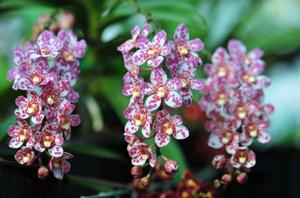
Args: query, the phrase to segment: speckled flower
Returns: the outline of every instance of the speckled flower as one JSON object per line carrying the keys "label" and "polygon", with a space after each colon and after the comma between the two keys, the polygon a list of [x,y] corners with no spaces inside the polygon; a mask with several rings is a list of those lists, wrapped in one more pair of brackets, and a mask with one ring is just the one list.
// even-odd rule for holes
{"label": "speckled flower", "polygon": [[158,109],[161,104],[162,99],[163,99],[165,104],[171,107],[176,108],[180,107],[182,104],[182,99],[180,95],[177,90],[181,88],[182,84],[181,80],[176,78],[171,79],[168,81],[167,75],[163,69],[161,68],[157,68],[152,71],[150,79],[151,80],[151,84],[149,86],[149,93],[147,94],[152,94],[145,100],[145,105],[149,111],[153,111],[157,109]]}
{"label": "speckled flower", "polygon": [[149,24],[147,23],[145,23],[142,31],[138,26],[136,26],[131,30],[131,34],[132,38],[126,41],[120,45],[117,49],[123,53],[126,53],[133,49],[137,47],[137,40],[141,37],[147,37],[147,36],[151,30],[151,28]]}
{"label": "speckled flower", "polygon": [[202,41],[198,38],[191,40],[189,40],[190,34],[189,36],[189,31],[185,25],[185,24],[182,23],[178,25],[174,34],[174,42],[170,42],[172,43],[172,52],[168,58],[166,63],[169,69],[172,70],[176,70],[183,63],[191,65],[194,67],[198,67],[203,63],[196,52],[201,51],[204,47],[204,45]]}
{"label": "speckled flower", "polygon": [[49,169],[53,172],[54,177],[61,180],[62,179],[63,179],[65,173],[67,173],[71,170],[71,166],[69,162],[66,160],[73,158],[73,155],[69,153],[65,152],[64,152],[62,156],[63,157],[55,157],[51,158],[48,165]]}
{"label": "speckled flower", "polygon": [[131,161],[132,165],[136,166],[139,165],[144,165],[148,159],[151,167],[154,167],[157,161],[157,159],[156,155],[149,146],[149,145],[143,142],[140,138],[137,137],[133,139],[132,140],[128,145],[127,148],[129,155],[132,159]]}
{"label": "speckled flower", "polygon": [[8,135],[12,138],[9,143],[9,147],[12,148],[20,148],[25,142],[27,147],[32,147],[34,143],[35,139],[34,139],[33,135],[36,131],[40,129],[40,125],[36,125],[32,127],[24,120],[20,118],[17,118],[17,125],[11,125],[8,129]]}
{"label": "speckled flower", "polygon": [[42,102],[38,95],[34,92],[28,92],[27,94],[27,98],[23,97],[25,96],[20,96],[16,99],[16,103],[18,107],[15,112],[16,116],[21,118],[22,119],[26,119],[30,117],[31,117],[31,121],[36,124],[39,124],[43,122],[44,116],[42,109]]}
{"label": "speckled flower", "polygon": [[232,156],[230,161],[233,167],[237,168],[244,167],[249,168],[253,167],[256,163],[256,159],[255,154],[254,152],[245,147],[239,147]]}
{"label": "speckled flower", "polygon": [[170,53],[171,49],[171,45],[170,44],[166,42],[166,33],[165,31],[161,31],[156,34],[151,42],[145,37],[140,37],[137,42],[137,45],[139,49],[133,55],[132,60],[133,58],[133,63],[137,65],[141,65],[145,63],[147,60],[147,64],[152,67],[158,67],[163,61],[165,56],[166,56]]}
{"label": "speckled flower", "polygon": [[[62,48],[63,47],[62,42],[57,39],[53,32],[46,30],[40,34],[37,40],[37,47],[39,48],[40,56],[50,58],[54,58],[58,56],[60,51]],[[37,57],[39,56],[38,54]]]}
{"label": "speckled flower", "polygon": [[156,133],[155,134],[155,144],[159,147],[163,147],[167,145],[170,141],[170,137],[171,135],[176,139],[178,140],[185,139],[189,136],[189,132],[188,130],[183,124],[182,120],[180,116],[176,115],[171,116],[166,110],[162,110],[158,112],[157,111],[156,118],[153,124],[153,128]]}
{"label": "speckled flower", "polygon": [[22,147],[20,150],[19,149],[15,155],[15,159],[18,163],[22,165],[26,165],[28,166],[30,165],[35,161],[36,157],[33,149],[26,147]]}

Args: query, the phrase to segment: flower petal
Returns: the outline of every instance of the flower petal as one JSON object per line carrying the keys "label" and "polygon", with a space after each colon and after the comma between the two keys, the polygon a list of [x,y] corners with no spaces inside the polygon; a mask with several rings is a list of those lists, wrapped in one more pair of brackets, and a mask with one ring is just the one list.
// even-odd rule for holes
{"label": "flower petal", "polygon": [[140,166],[145,164],[147,159],[149,158],[144,157],[146,156],[141,155],[137,157],[132,159],[131,161],[132,165],[136,166]]}
{"label": "flower petal", "polygon": [[175,91],[170,91],[166,97],[164,99],[165,104],[169,106],[169,107],[176,108],[180,107],[182,104],[182,99],[179,93]]}
{"label": "flower petal", "polygon": [[256,163],[256,158],[255,153],[251,150],[249,150],[247,158],[247,163],[245,165],[246,168],[250,168],[254,166]]}
{"label": "flower petal", "polygon": [[152,70],[150,78],[151,82],[154,86],[161,86],[165,84],[166,84],[167,80],[167,75],[165,71],[162,68],[158,67],[160,68],[156,68]]}
{"label": "flower petal", "polygon": [[34,87],[33,86],[31,82],[26,78],[18,78],[14,81],[13,88],[15,90],[23,90],[27,91],[29,90],[33,90]]}
{"label": "flower petal", "polygon": [[198,52],[199,51],[203,49],[204,47],[204,43],[198,38],[191,40],[188,42],[189,50],[192,51]]}
{"label": "flower petal", "polygon": [[204,80],[196,79],[192,79],[191,82],[191,88],[195,90],[202,91],[204,90],[205,86],[205,82]]}
{"label": "flower petal", "polygon": [[181,89],[180,92],[180,96],[181,94],[183,104],[188,106],[192,104],[192,93],[190,89]]}
{"label": "flower petal", "polygon": [[170,79],[166,84],[166,86],[169,90],[173,90],[173,91],[177,90],[181,88],[183,84],[181,79],[177,78],[172,78],[174,79]]}
{"label": "flower petal", "polygon": [[15,148],[20,148],[23,144],[22,140],[21,142],[19,138],[20,137],[15,137],[11,139],[9,143],[9,147],[12,148],[17,149]]}
{"label": "flower petal", "polygon": [[152,41],[152,45],[157,46],[161,46],[161,47],[165,44],[166,40],[166,35],[167,35],[165,31],[163,30],[159,32],[154,36],[154,37]]}
{"label": "flower petal", "polygon": [[266,132],[261,132],[263,131],[259,132],[257,139],[257,141],[263,144],[265,144],[269,142],[270,142],[271,138],[271,134],[270,134]]}
{"label": "flower petal", "polygon": [[223,145],[220,141],[220,140],[219,136],[213,133],[211,133],[209,137],[208,143],[208,147],[209,146],[213,148],[218,149],[222,147]]}
{"label": "flower petal", "polygon": [[157,133],[155,136],[155,144],[159,147],[163,147],[167,145],[170,141],[170,136],[164,133]]}
{"label": "flower petal", "polygon": [[178,125],[180,126],[176,126],[176,129],[173,135],[175,139],[181,140],[182,139],[186,139],[189,135],[189,133],[188,129],[184,126],[182,125]]}
{"label": "flower petal", "polygon": [[133,133],[138,132],[136,131],[140,128],[135,124],[135,121],[134,120],[130,120],[126,123],[125,128],[125,133]]}
{"label": "flower petal", "polygon": [[189,32],[186,26],[184,26],[186,25],[182,23],[178,25],[175,31],[174,36],[174,40],[177,42],[184,42],[184,43],[188,42],[189,38]]}
{"label": "flower petal", "polygon": [[156,67],[160,66],[164,59],[162,56],[158,56],[152,59],[149,59],[147,62],[148,65],[152,67]]}
{"label": "flower petal", "polygon": [[145,63],[147,60],[148,59],[147,50],[141,49],[139,50],[138,50],[134,53],[132,57],[133,63],[137,65],[141,65]]}
{"label": "flower petal", "polygon": [[154,95],[150,95],[146,100],[145,103],[145,107],[146,107],[148,111],[153,111],[159,108],[161,104],[161,99],[158,95],[152,94]]}
{"label": "flower petal", "polygon": [[63,148],[60,146],[55,146],[49,149],[48,150],[49,154],[53,157],[61,157],[63,154]]}

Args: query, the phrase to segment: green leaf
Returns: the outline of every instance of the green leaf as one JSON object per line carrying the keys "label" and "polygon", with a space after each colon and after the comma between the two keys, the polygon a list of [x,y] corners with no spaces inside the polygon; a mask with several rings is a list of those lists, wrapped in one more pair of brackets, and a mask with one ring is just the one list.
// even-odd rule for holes
{"label": "green leaf", "polygon": [[[206,22],[199,12],[193,4],[187,1],[183,1],[163,0],[165,1],[157,0],[142,0],[137,2],[143,11],[151,14],[155,24],[159,27],[167,31],[171,38],[176,28],[179,23],[185,23],[190,31],[191,37],[202,37],[206,34],[207,28]],[[133,14],[137,14],[135,5],[132,2],[134,1],[123,1],[114,11],[110,17],[115,18],[127,17],[132,16],[136,18],[130,18],[126,21],[122,21],[122,24],[130,22],[130,25],[123,26],[125,32],[129,32],[130,28],[137,24],[141,24],[140,18]]]}
{"label": "green leaf", "polygon": [[122,81],[122,77],[114,76],[108,76],[104,77],[104,75],[99,81],[97,84],[98,85],[101,92],[109,102],[121,121],[122,121],[124,125],[126,122],[124,115],[123,117],[123,112],[124,110],[128,105],[129,100],[128,97],[123,96],[121,90],[122,92],[122,86],[123,82]]}
{"label": "green leaf", "polygon": [[89,178],[75,175],[69,174],[68,173],[67,178],[70,180],[71,184],[77,185],[89,188],[90,189],[95,190],[97,192],[105,192],[112,191],[113,189],[113,188],[103,185],[104,184],[100,181],[96,179]]}
{"label": "green leaf", "polygon": [[124,157],[118,153],[112,150],[100,146],[85,142],[81,141],[72,141],[65,144],[65,149],[68,151],[75,153],[92,156],[95,157],[104,158],[119,161],[123,161],[124,159]]}
{"label": "green leaf", "polygon": [[300,47],[299,37],[300,33],[300,13],[298,8],[300,7],[300,1],[290,0],[283,1],[273,0],[268,1],[260,1],[256,6],[251,9],[239,27],[236,31],[235,36],[242,40],[246,44],[251,48],[255,47],[259,47],[263,49],[267,53],[276,54],[289,52],[295,49]]}
{"label": "green leaf", "polygon": [[0,142],[2,142],[2,141],[7,135],[7,131],[8,127],[16,122],[15,119],[15,117],[13,116],[11,116],[7,118],[2,122],[1,121],[0,128]]}

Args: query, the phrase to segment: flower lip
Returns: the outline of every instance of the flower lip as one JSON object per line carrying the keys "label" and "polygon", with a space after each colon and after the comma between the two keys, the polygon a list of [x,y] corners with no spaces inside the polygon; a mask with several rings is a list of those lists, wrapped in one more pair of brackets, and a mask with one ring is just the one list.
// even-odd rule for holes
{"label": "flower lip", "polygon": [[160,98],[164,97],[167,93],[168,90],[167,89],[165,86],[162,86],[157,89],[157,94]]}
{"label": "flower lip", "polygon": [[31,115],[33,115],[37,113],[39,109],[39,104],[35,101],[30,101],[28,104],[26,112]]}
{"label": "flower lip", "polygon": [[168,135],[172,135],[174,131],[174,126],[172,122],[170,121],[165,121],[162,125],[162,132]]}

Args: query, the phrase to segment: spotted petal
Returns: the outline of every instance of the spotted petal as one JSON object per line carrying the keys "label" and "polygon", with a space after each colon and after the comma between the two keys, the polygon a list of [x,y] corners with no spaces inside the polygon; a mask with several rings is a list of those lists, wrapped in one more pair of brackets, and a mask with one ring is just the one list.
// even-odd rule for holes
{"label": "spotted petal", "polygon": [[180,107],[182,104],[182,99],[179,93],[175,91],[170,91],[169,93],[164,99],[165,104],[169,106],[169,107],[176,108]]}
{"label": "spotted petal", "polygon": [[137,157],[132,159],[131,161],[132,165],[137,166],[144,165],[145,164],[147,159],[149,158],[143,155],[141,155]]}
{"label": "spotted petal", "polygon": [[184,26],[186,25],[182,23],[178,25],[175,31],[174,36],[174,40],[177,42],[184,42],[184,43],[188,42],[189,38],[189,32],[186,26]]}
{"label": "spotted petal", "polygon": [[256,157],[254,152],[250,150],[249,151],[247,158],[247,163],[245,165],[246,168],[250,168],[254,166],[256,163]]}
{"label": "spotted petal", "polygon": [[260,131],[262,132],[259,132],[257,139],[257,141],[263,144],[265,144],[269,142],[270,142],[271,138],[271,134],[270,134],[266,132]]}
{"label": "spotted petal", "polygon": [[213,133],[211,133],[209,137],[208,144],[210,147],[217,149],[221,148],[223,145],[220,141],[219,136]]}
{"label": "spotted petal", "polygon": [[205,86],[205,82],[204,80],[196,79],[192,79],[191,82],[191,88],[195,90],[202,91],[203,91]]}
{"label": "spotted petal", "polygon": [[148,65],[152,67],[156,67],[160,66],[164,59],[162,56],[158,56],[152,59],[149,59],[147,62]]}
{"label": "spotted petal", "polygon": [[25,90],[25,91],[29,90],[33,90],[33,86],[31,82],[26,78],[17,78],[14,82],[13,87],[11,87],[15,90]]}
{"label": "spotted petal", "polygon": [[159,108],[161,104],[161,99],[158,95],[152,94],[154,95],[150,95],[147,99],[146,98],[145,105],[148,111],[153,111]]}
{"label": "spotted petal", "polygon": [[165,44],[166,40],[166,35],[167,35],[165,31],[163,30],[159,32],[154,36],[152,43],[154,46],[161,46],[161,47]]}
{"label": "spotted petal", "polygon": [[60,146],[55,146],[49,149],[48,150],[49,154],[53,157],[61,157],[63,154],[63,148]]}
{"label": "spotted petal", "polygon": [[133,133],[138,132],[136,131],[140,128],[135,124],[134,120],[130,120],[126,123],[125,128],[125,133]]}
{"label": "spotted petal", "polygon": [[19,148],[23,145],[23,144],[22,140],[21,142],[19,138],[20,137],[15,137],[11,139],[9,143],[9,147],[12,148],[16,148],[14,149]]}
{"label": "spotted petal", "polygon": [[167,80],[167,75],[165,71],[161,68],[156,68],[152,70],[150,78],[151,82],[154,86],[157,85],[157,86],[161,86],[165,84],[166,84]]}
{"label": "spotted petal", "polygon": [[141,49],[139,50],[138,50],[134,53],[132,57],[133,63],[137,65],[141,65],[145,63],[147,60],[148,59],[147,50]]}
{"label": "spotted petal", "polygon": [[198,52],[199,51],[203,49],[204,47],[204,45],[202,41],[198,38],[191,40],[188,42],[189,49],[192,51]]}
{"label": "spotted petal", "polygon": [[159,147],[163,147],[167,145],[170,141],[170,136],[164,133],[157,133],[155,136],[155,144]]}
{"label": "spotted petal", "polygon": [[174,138],[179,140],[184,139],[185,139],[189,136],[189,132],[187,128],[185,126],[181,125],[177,126],[176,125],[176,129],[174,135],[173,133]]}
{"label": "spotted petal", "polygon": [[172,78],[174,79],[170,79],[166,84],[166,87],[170,90],[177,90],[181,88],[183,84],[181,79],[177,78]]}

